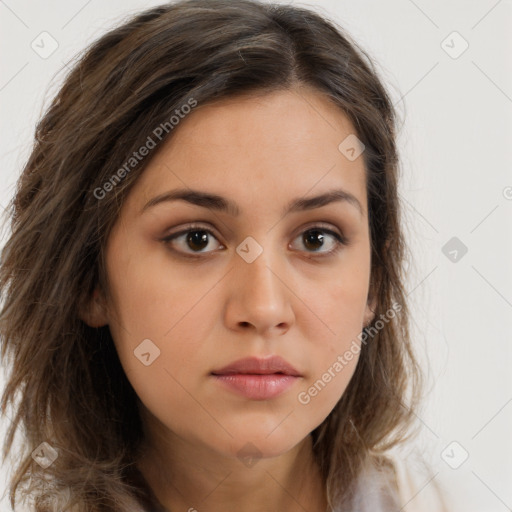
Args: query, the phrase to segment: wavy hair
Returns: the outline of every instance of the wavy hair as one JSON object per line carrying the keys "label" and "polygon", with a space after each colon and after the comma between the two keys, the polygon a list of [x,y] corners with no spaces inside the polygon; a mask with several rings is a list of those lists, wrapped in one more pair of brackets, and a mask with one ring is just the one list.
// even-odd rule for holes
{"label": "wavy hair", "polygon": [[[312,433],[314,452],[323,473],[330,506],[349,495],[368,460],[386,467],[386,451],[410,436],[414,410],[420,397],[422,375],[411,346],[408,311],[404,289],[404,263],[409,258],[400,220],[401,208],[398,195],[399,159],[396,145],[397,115],[370,57],[337,24],[308,9],[249,0],[185,0],[154,7],[124,20],[78,55],[69,73],[36,127],[32,151],[22,171],[9,210],[9,236],[3,248],[0,272],[0,326],[2,363],[9,372],[1,402],[2,414],[13,408],[3,452],[4,461],[13,450],[14,436],[21,430],[23,445],[15,455],[9,487],[10,503],[14,511],[18,498],[32,497],[35,512],[66,511],[64,500],[78,512],[135,511],[151,503],[151,490],[137,469],[143,436],[136,395],[121,367],[108,326],[91,328],[77,314],[89,300],[96,285],[107,288],[104,247],[124,200],[150,159],[143,160],[99,200],[98,192],[155,129],[193,96],[199,106],[241,94],[262,93],[306,85],[315,89],[349,118],[365,148],[364,152],[371,245],[370,297],[376,298],[375,320],[363,330],[372,341],[363,344],[356,370],[345,392],[328,417]],[[379,329],[374,326],[395,303],[401,305],[401,312]],[[59,456],[43,469],[37,455],[48,461],[55,452]],[[169,130],[159,145],[174,134]]]}

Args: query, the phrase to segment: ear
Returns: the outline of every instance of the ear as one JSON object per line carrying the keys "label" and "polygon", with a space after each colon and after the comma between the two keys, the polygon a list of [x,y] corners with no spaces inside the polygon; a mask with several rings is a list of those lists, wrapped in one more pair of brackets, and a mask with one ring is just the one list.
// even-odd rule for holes
{"label": "ear", "polygon": [[[364,317],[364,327],[368,327],[374,319],[376,310],[378,305],[374,290],[376,289],[375,283],[373,278],[375,277],[373,269],[372,271],[370,281],[370,285]],[[385,254],[388,250],[391,242],[390,238],[384,242],[384,252]]]}
{"label": "ear", "polygon": [[105,298],[101,290],[97,287],[83,308],[82,307],[79,313],[79,317],[90,327],[100,327],[108,324],[108,317]]}
{"label": "ear", "polygon": [[370,279],[370,284],[367,298],[367,302],[364,315],[363,326],[368,327],[371,323],[375,317],[375,313],[377,309],[377,300],[375,292],[375,286],[373,278],[373,274]]}
{"label": "ear", "polygon": [[365,327],[369,326],[375,317],[375,313],[377,305],[377,301],[375,297],[371,298],[369,296],[366,307],[364,317],[364,321],[363,326]]}

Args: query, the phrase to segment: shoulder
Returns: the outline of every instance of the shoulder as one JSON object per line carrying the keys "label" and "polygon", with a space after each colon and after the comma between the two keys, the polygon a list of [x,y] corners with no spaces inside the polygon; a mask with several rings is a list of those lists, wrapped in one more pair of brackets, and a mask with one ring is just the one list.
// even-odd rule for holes
{"label": "shoulder", "polygon": [[447,512],[446,502],[439,484],[436,479],[436,475],[422,459],[414,459],[389,453],[385,455],[369,460],[361,471],[351,494],[350,503],[343,503],[334,511],[367,512],[437,512]]}
{"label": "shoulder", "polygon": [[434,472],[424,458],[419,455],[410,454],[407,458],[394,455],[392,459],[398,488],[401,510],[403,512],[447,512],[447,497],[443,491],[442,485],[438,477],[438,472]]}

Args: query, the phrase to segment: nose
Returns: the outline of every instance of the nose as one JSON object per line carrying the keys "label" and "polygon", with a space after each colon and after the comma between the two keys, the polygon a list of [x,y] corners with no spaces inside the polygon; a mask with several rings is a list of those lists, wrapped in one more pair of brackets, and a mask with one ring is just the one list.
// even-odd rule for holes
{"label": "nose", "polygon": [[277,265],[277,257],[272,257],[270,249],[264,248],[262,253],[250,264],[237,254],[234,255],[235,270],[231,274],[231,279],[226,300],[225,319],[226,325],[233,330],[243,331],[252,330],[261,336],[282,335],[289,329],[295,319],[290,300],[293,296],[291,279],[286,274],[285,265]]}

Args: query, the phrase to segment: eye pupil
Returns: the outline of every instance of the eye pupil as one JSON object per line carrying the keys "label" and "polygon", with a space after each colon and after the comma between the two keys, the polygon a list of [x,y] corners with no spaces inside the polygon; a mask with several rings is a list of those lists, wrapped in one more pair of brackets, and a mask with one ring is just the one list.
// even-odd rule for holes
{"label": "eye pupil", "polygon": [[321,231],[317,230],[310,230],[308,231],[307,231],[304,238],[306,247],[307,245],[308,247],[310,243],[314,243],[319,241],[321,242],[320,247],[313,248],[313,250],[316,250],[322,246],[324,237]]}
{"label": "eye pupil", "polygon": [[[208,233],[205,231],[195,230],[197,231],[190,231],[187,237],[187,242],[191,249],[196,249],[200,250],[205,248],[208,244]],[[193,244],[197,244],[201,246],[193,248]]]}

